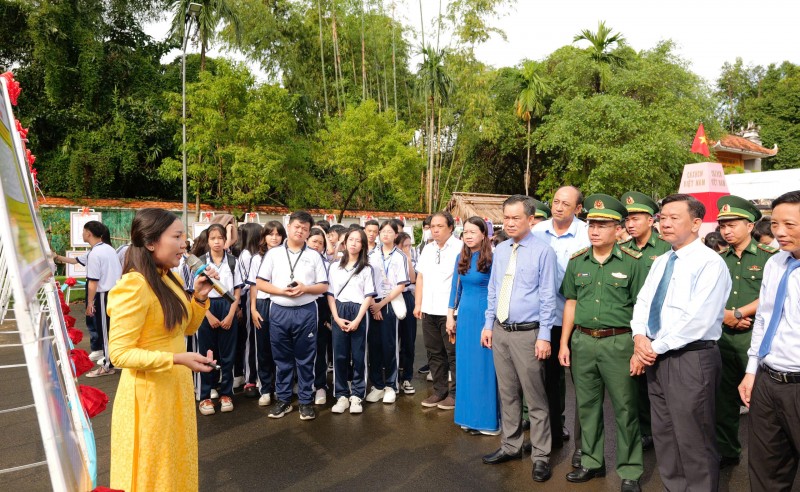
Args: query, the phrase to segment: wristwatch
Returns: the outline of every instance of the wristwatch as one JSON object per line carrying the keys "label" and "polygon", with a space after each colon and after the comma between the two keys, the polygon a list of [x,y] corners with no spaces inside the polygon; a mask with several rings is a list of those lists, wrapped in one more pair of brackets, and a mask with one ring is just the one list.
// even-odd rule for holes
{"label": "wristwatch", "polygon": [[743,314],[737,309],[734,309],[733,312],[734,317],[738,320],[740,320],[743,318]]}

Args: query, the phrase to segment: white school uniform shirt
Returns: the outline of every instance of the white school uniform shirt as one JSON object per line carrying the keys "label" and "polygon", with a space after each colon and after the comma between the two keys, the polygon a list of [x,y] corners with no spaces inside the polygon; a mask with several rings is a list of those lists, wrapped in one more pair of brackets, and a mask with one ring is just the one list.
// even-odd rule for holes
{"label": "white school uniform shirt", "polygon": [[85,267],[87,266],[89,253],[88,252],[80,256],[76,257],[75,256],[75,260],[81,265]]}
{"label": "white school uniform shirt", "polygon": [[130,245],[131,244],[125,244],[121,246],[116,250],[116,251],[121,267],[124,267],[124,265],[126,254]]}
{"label": "white school uniform shirt", "polygon": [[[291,271],[294,266],[294,280],[307,285],[328,284],[327,274],[320,254],[305,245],[297,252],[290,251],[285,244],[268,250],[260,266],[257,278],[273,283],[276,287],[285,288],[292,282]],[[271,296],[272,303],[286,307],[296,307],[315,302],[317,295],[305,293],[299,296],[292,298],[285,296]]]}
{"label": "white school uniform shirt", "polygon": [[633,335],[648,335],[648,322],[651,304],[670,257],[677,254],[672,275],[661,312],[661,327],[652,343],[652,349],[658,354],[681,348],[689,343],[702,340],[717,340],[721,337],[724,309],[732,284],[728,268],[719,254],[706,246],[698,238],[691,243],[676,251],[672,250],[658,257],[653,264],[643,286],[638,295],[631,323]]}
{"label": "white school uniform shirt", "polygon": [[800,372],[800,268],[795,269],[790,275],[787,286],[787,294],[784,302],[782,315],[770,347],[770,352],[761,360],[757,357],[764,336],[772,318],[778,287],[787,267],[792,255],[785,251],[780,251],[767,261],[765,265],[759,298],[760,302],[753,325],[751,345],[748,351],[748,361],[746,372],[752,374],[756,373],[760,362],[765,363],[773,369],[782,372]]}
{"label": "white school uniform shirt", "polygon": [[340,266],[340,262],[335,262],[330,264],[329,275],[329,287],[326,295],[331,296],[341,302],[350,302],[358,304],[362,304],[366,297],[376,297],[376,292],[374,282],[374,276],[371,265],[367,265],[358,273],[354,272],[355,268],[351,269],[344,268]]}
{"label": "white school uniform shirt", "polygon": [[112,289],[122,274],[122,268],[119,262],[115,249],[110,245],[100,242],[95,245],[88,254],[87,269],[87,280],[93,280],[98,282],[96,293],[102,293],[107,292]]}
{"label": "white school uniform shirt", "polygon": [[[447,314],[452,282],[452,277],[455,267],[456,259],[461,252],[464,243],[452,234],[441,249],[435,241],[430,243],[422,250],[417,264],[416,272],[423,275],[423,286],[421,310],[426,314],[443,316]],[[438,252],[439,262],[436,262]]]}
{"label": "white school uniform shirt", "polygon": [[243,281],[242,294],[248,291],[250,286],[246,281],[249,277],[249,272],[251,265],[251,261],[253,256],[248,249],[243,249],[241,252],[237,262],[241,280]]}
{"label": "white school uniform shirt", "polygon": [[383,248],[379,247],[371,251],[369,255],[369,261],[373,271],[374,284],[377,292],[376,299],[382,299],[388,295],[395,286],[400,285],[409,285],[408,266],[406,256],[399,250],[395,246],[389,254],[384,253]]}
{"label": "white school uniform shirt", "polygon": [[[412,248],[412,260],[411,258],[412,267],[416,273],[417,270],[417,266],[419,254],[417,253],[416,249]],[[415,293],[415,283],[409,283],[403,291],[404,292],[408,292]]]}
{"label": "white school uniform shirt", "polygon": [[256,288],[257,278],[258,273],[263,259],[263,255],[257,254],[252,257],[249,270],[248,271],[249,273],[246,282],[248,284],[251,286],[251,291],[257,291],[256,299],[267,299],[271,296],[268,293]]}
{"label": "white school uniform shirt", "polygon": [[[238,267],[234,267],[232,272],[228,262],[228,257],[229,253],[224,253],[223,259],[219,265],[214,264],[210,252],[207,255],[206,265],[212,265],[219,273],[219,281],[226,289],[232,293],[237,288],[241,288],[243,284],[240,272]],[[209,293],[209,298],[221,298],[222,296],[213,289]]]}

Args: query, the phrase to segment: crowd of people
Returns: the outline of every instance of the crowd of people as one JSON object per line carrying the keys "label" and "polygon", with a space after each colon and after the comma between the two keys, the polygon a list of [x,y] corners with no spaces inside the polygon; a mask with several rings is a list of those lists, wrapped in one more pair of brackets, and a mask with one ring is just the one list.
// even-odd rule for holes
{"label": "crowd of people", "polygon": [[[93,318],[92,356],[102,363],[90,376],[110,375],[116,366],[130,371],[119,387],[142,384],[156,373],[183,364],[197,373],[193,393],[202,415],[233,411],[233,390],[240,387],[276,420],[297,409],[301,420],[313,420],[332,395],[331,413],[363,413],[366,403],[394,404],[400,394],[415,394],[413,363],[418,319],[427,353],[430,392],[420,405],[453,412],[454,423],[473,435],[499,436],[499,449],[483,458],[483,464],[496,465],[531,455],[533,481],[550,480],[550,453],[571,438],[576,442],[568,482],[581,483],[606,475],[603,400],[609,394],[616,424],[616,469],[623,491],[640,491],[644,451],[654,446],[661,480],[666,490],[718,490],[720,468],[739,465],[742,449],[739,437],[740,406],[750,413],[748,470],[753,491],[791,490],[800,456],[799,412],[794,385],[800,382],[800,272],[792,272],[800,263],[800,190],[775,199],[769,220],[749,201],[730,195],[717,201],[722,247],[699,237],[706,207],[691,195],[671,194],[659,203],[634,190],[617,198],[602,193],[584,197],[578,189],[567,185],[556,191],[550,206],[524,195],[512,195],[503,204],[503,229],[495,231],[482,217],[467,218],[457,239],[454,218],[446,211],[425,218],[423,239],[416,248],[398,218],[349,226],[316,221],[306,211],[292,213],[287,224],[212,224],[189,249],[210,268],[206,271],[233,295],[233,302],[211,289],[203,276],[194,276],[182,259],[189,245],[175,246],[158,261],[145,262],[161,250],[155,237],[180,224],[174,216],[163,217],[161,231],[138,213],[131,244],[120,263],[101,224],[87,224],[88,257],[75,260],[88,266],[90,284],[87,317]],[[133,320],[122,294],[147,285],[156,295],[140,297],[178,329],[152,333],[151,318]],[[112,458],[112,477],[136,490],[136,471]],[[566,377],[571,377],[575,392],[574,428],[566,429]],[[147,404],[129,392],[118,392],[122,414]],[[112,439],[131,439],[115,404]],[[180,298],[182,310],[166,310],[164,285]],[[187,369],[171,375],[182,378],[182,395],[192,391]],[[154,347],[169,341],[174,363]],[[154,229],[142,240],[141,227]],[[184,404],[180,419],[190,418]]]}

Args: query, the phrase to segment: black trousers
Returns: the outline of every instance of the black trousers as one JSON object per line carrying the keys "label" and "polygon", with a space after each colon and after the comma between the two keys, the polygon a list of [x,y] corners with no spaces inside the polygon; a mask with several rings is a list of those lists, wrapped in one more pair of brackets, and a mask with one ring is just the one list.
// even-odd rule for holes
{"label": "black trousers", "polygon": [[[455,345],[450,343],[446,328],[446,316],[423,314],[422,323],[424,343],[428,354],[428,361],[433,380],[433,392],[442,397],[449,395],[455,398],[456,390],[456,372]],[[452,382],[448,383],[448,371],[452,371]]]}
{"label": "black trousers", "polygon": [[749,471],[751,490],[755,492],[779,492],[792,490],[800,458],[800,383],[780,383],[771,379],[765,371],[758,370],[751,396],[749,417],[750,419],[748,449]]}
{"label": "black trousers", "polygon": [[701,491],[717,491],[719,482],[719,455],[717,450],[715,430],[715,399],[721,376],[721,358],[719,349],[717,345],[706,349],[673,353],[659,356],[653,366],[646,369],[651,410],[652,430],[659,472],[665,490],[674,491],[696,490]]}

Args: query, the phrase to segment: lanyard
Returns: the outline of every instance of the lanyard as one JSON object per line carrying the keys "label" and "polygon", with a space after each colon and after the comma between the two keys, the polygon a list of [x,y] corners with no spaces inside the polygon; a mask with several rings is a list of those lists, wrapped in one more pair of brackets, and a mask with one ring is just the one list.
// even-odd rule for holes
{"label": "lanyard", "polygon": [[395,251],[396,248],[392,248],[394,249],[389,253],[388,258],[384,254],[383,249],[381,246],[380,250],[382,258],[384,272],[386,277],[388,278],[389,265],[390,266],[391,264],[391,260],[387,266],[387,258],[390,260],[392,255]]}
{"label": "lanyard", "polygon": [[296,267],[306,248],[306,245],[304,245],[299,254],[293,265],[292,264],[289,251],[288,244],[285,247],[286,255],[290,270],[290,281],[294,281],[294,271]]}

